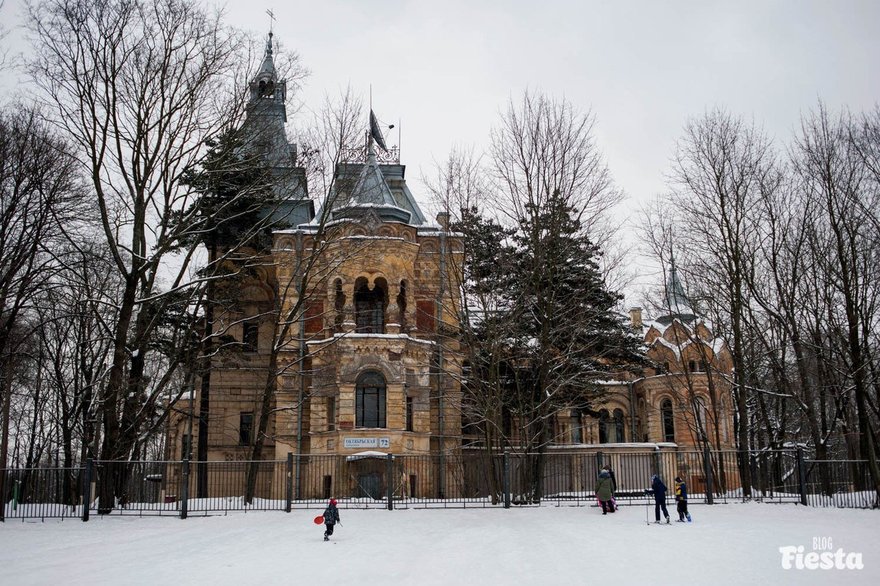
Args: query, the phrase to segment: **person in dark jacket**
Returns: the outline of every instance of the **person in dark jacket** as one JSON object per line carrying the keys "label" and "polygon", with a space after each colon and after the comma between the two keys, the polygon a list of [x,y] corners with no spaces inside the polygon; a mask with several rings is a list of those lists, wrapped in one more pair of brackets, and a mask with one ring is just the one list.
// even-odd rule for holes
{"label": "person in dark jacket", "polygon": [[613,486],[611,476],[608,471],[603,469],[600,473],[597,480],[595,492],[601,506],[604,516],[608,512],[614,512],[614,507],[612,502],[613,490]]}
{"label": "person in dark jacket", "polygon": [[324,535],[324,541],[328,541],[330,536],[332,536],[334,531],[334,527],[336,523],[340,522],[339,512],[336,506],[337,502],[335,499],[330,499],[328,505],[324,511],[323,516],[326,529]]}
{"label": "person in dark jacket", "polygon": [[677,476],[675,479],[675,498],[677,502],[677,511],[679,515],[678,522],[685,522],[685,518],[689,522],[691,522],[691,517],[687,509],[687,491],[686,484],[681,477]]}
{"label": "person in dark jacket", "polygon": [[666,523],[670,523],[670,517],[666,505],[666,496],[667,488],[658,475],[652,475],[652,486],[650,491],[645,491],[653,494],[655,502],[655,523],[660,523],[660,517],[661,509],[666,520]]}

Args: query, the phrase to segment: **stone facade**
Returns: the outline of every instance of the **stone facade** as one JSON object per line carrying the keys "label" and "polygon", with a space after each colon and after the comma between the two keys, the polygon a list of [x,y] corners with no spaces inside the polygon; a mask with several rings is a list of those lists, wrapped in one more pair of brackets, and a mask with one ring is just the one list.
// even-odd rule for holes
{"label": "stone facade", "polygon": [[[352,455],[371,450],[401,454],[428,454],[441,448],[452,449],[460,435],[458,371],[458,347],[453,338],[442,335],[457,329],[455,308],[450,306],[451,280],[445,266],[459,266],[451,261],[461,247],[460,238],[440,226],[419,227],[396,222],[377,222],[370,211],[362,218],[341,220],[326,238],[327,245],[318,253],[310,271],[322,277],[304,289],[303,298],[293,293],[284,301],[290,312],[298,305],[306,308],[302,326],[305,332],[301,344],[291,344],[281,359],[295,365],[301,352],[306,358],[301,367],[281,375],[279,403],[304,406],[278,412],[275,448],[279,458],[288,452],[299,453]],[[294,280],[293,268],[302,265],[290,256],[297,250],[310,250],[313,243],[307,228],[302,231],[283,231],[275,234],[280,280]],[[379,396],[363,389],[366,379]],[[300,237],[304,246],[289,246]]]}

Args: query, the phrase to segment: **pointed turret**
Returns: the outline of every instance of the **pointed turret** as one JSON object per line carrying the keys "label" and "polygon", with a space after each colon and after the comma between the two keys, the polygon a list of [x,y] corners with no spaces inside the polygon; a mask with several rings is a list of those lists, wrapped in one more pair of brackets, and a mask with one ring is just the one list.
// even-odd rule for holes
{"label": "pointed turret", "polygon": [[274,61],[273,32],[269,32],[263,59],[258,70],[249,84],[250,94],[246,109],[246,118],[241,130],[245,149],[260,156],[270,169],[274,179],[273,189],[277,204],[272,216],[284,217],[284,221],[292,225],[310,221],[314,216],[313,204],[308,198],[304,170],[297,166],[297,150],[295,144],[288,142],[285,126],[286,122],[286,80],[279,80]]}
{"label": "pointed turret", "polygon": [[658,317],[656,320],[662,323],[671,323],[673,319],[677,318],[686,322],[692,321],[696,317],[695,312],[688,299],[678,275],[676,265],[673,257],[671,264],[669,276],[665,285],[665,296],[667,315]]}
{"label": "pointed turret", "polygon": [[[278,82],[273,53],[273,33],[269,32],[263,60],[257,73],[250,84],[250,97],[249,106],[270,102],[280,103],[282,107],[286,99],[286,81]],[[284,122],[286,122],[286,112],[282,112]]]}
{"label": "pointed turret", "polygon": [[243,130],[248,148],[259,151],[269,164],[274,167],[287,167],[295,165],[296,147],[288,142],[285,129],[286,119],[286,81],[278,79],[274,63],[272,34],[270,31],[267,42],[264,57],[259,69],[250,83],[250,98],[247,105],[246,118]]}

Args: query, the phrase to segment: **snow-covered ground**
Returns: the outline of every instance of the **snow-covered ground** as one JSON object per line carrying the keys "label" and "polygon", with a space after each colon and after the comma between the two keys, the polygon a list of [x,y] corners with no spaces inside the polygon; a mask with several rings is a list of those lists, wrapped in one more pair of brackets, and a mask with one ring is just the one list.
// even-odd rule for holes
{"label": "snow-covered ground", "polygon": [[[96,517],[86,524],[75,520],[36,522],[9,521],[0,526],[0,584],[128,585],[133,584],[355,584],[359,586],[398,584],[416,585],[607,584],[623,585],[772,584],[880,584],[880,515],[877,511],[817,508],[753,503],[691,507],[693,524],[647,525],[645,507],[624,506],[614,515],[602,516],[596,508],[546,507],[528,509],[366,510],[341,509],[342,524],[330,542],[322,542],[323,527],[312,523],[317,511],[236,513],[223,517],[168,518]],[[791,569],[784,569],[781,547],[803,547],[803,555],[828,551],[854,562],[858,553],[864,569],[796,569],[797,559],[790,560]]]}

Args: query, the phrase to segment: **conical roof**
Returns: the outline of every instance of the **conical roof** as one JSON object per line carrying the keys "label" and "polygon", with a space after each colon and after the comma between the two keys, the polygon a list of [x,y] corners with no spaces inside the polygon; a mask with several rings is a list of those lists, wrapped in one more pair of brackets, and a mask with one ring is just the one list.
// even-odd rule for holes
{"label": "conical roof", "polygon": [[370,143],[367,160],[363,167],[355,185],[350,194],[349,205],[398,206],[379,167],[375,152]]}
{"label": "conical roof", "polygon": [[673,319],[677,318],[684,321],[689,321],[694,319],[696,315],[685,292],[678,274],[674,259],[671,262],[669,276],[665,285],[665,295],[666,309],[668,314],[657,318],[657,321],[663,323],[671,323]]}
{"label": "conical roof", "polygon": [[270,80],[275,81],[277,75],[274,63],[272,39],[274,34],[270,32],[268,36],[267,45],[265,50],[264,57],[259,70],[255,77],[256,81]]}

